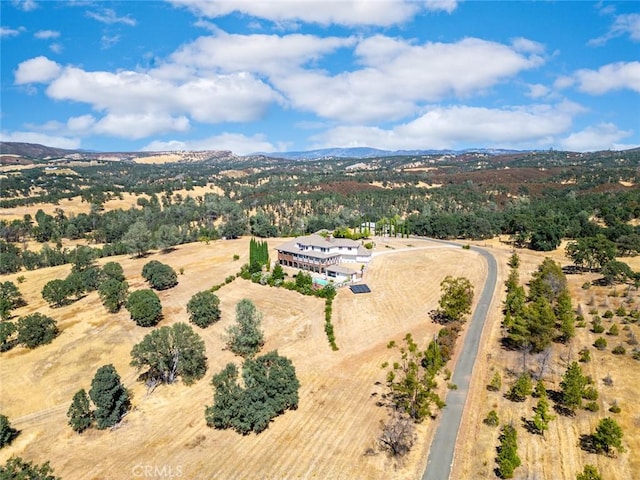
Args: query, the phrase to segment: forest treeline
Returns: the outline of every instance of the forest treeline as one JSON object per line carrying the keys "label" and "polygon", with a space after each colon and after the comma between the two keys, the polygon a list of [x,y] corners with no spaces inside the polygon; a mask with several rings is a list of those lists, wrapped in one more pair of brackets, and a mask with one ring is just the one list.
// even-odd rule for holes
{"label": "forest treeline", "polygon": [[[155,165],[116,162],[72,168],[77,172],[52,174],[43,167],[25,170],[2,179],[3,197],[0,208],[45,201],[59,206],[52,215],[41,211],[14,221],[0,220],[0,274],[72,262],[74,253],[62,247],[62,239],[86,239],[96,244],[97,255],[105,256],[126,253],[141,254],[152,248],[167,250],[186,242],[238,237],[247,234],[262,238],[301,235],[324,229],[362,228],[375,223],[377,232],[395,235],[410,234],[446,239],[484,239],[498,235],[507,236],[515,245],[545,252],[556,248],[563,238],[576,239],[601,235],[617,244],[620,255],[634,255],[640,252],[640,188],[634,187],[639,181],[640,152],[630,151],[573,156],[551,151],[503,160],[478,157],[442,160],[402,157],[363,160],[338,159],[301,162],[248,157],[241,159]],[[106,211],[104,202],[127,193],[138,195],[136,207]],[[78,196],[90,205],[89,213],[66,214],[64,206],[66,199]],[[195,186],[216,185],[222,193],[189,194]],[[24,248],[29,239],[44,244],[38,252]],[[416,169],[415,165],[432,165]]]}

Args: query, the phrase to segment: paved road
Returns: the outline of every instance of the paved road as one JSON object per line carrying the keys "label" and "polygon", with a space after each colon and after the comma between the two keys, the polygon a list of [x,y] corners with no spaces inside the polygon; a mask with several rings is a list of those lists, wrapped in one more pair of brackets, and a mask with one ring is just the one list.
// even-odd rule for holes
{"label": "paved road", "polygon": [[451,381],[458,386],[458,390],[450,390],[446,398],[446,405],[441,414],[440,423],[433,440],[430,450],[426,468],[421,480],[449,480],[453,462],[456,439],[460,425],[473,367],[477,354],[483,327],[494,292],[497,280],[497,263],[492,254],[482,248],[470,247],[486,259],[488,267],[487,278],[478,303],[470,321],[463,345]]}

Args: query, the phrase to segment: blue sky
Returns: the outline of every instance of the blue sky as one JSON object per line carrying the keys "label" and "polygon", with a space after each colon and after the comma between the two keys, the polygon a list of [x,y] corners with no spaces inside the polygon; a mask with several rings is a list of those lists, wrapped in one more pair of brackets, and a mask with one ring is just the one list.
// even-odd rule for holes
{"label": "blue sky", "polygon": [[640,2],[530,1],[276,0],[65,1],[1,0],[1,140],[39,143],[63,148],[111,151],[166,150],[231,150],[236,153],[307,150],[312,148],[365,146],[386,149],[453,149],[476,148],[555,149],[583,151],[640,147]]}

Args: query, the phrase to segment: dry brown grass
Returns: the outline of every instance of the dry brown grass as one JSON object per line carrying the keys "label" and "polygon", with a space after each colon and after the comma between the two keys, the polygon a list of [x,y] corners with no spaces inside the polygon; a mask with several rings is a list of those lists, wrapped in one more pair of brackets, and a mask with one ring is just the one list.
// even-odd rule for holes
{"label": "dry brown grass", "polygon": [[[69,265],[23,273],[27,280],[19,286],[29,305],[15,313],[21,315],[38,310],[57,319],[62,332],[52,343],[28,352],[20,347],[1,355],[0,372],[2,380],[0,409],[22,433],[11,446],[0,451],[0,463],[13,454],[38,462],[50,460],[57,474],[68,479],[130,479],[141,473],[140,467],[181,469],[183,479],[238,478],[288,479],[293,478],[370,479],[417,478],[424,467],[428,445],[435,423],[428,421],[419,426],[419,441],[401,467],[382,454],[364,455],[375,444],[380,420],[386,418],[385,409],[376,405],[384,389],[375,383],[385,379],[381,363],[392,358],[385,344],[412,331],[415,339],[424,344],[438,329],[428,318],[428,312],[437,306],[440,280],[448,274],[469,277],[478,290],[484,278],[484,262],[473,252],[421,241],[392,239],[387,242],[378,241],[378,251],[394,253],[374,258],[364,278],[373,293],[357,296],[343,288],[335,298],[333,320],[339,352],[330,350],[324,330],[324,301],[238,279],[218,291],[223,314],[220,322],[204,330],[195,327],[206,343],[209,367],[206,377],[190,387],[179,384],[159,387],[150,396],[136,379],[137,373],[129,364],[131,348],[150,330],[135,326],[126,311],[108,316],[94,293],[69,306],[52,310],[42,301],[39,291],[48,280],[67,275]],[[263,434],[242,436],[233,432],[212,430],[205,425],[204,408],[212,403],[211,375],[236,358],[224,349],[223,332],[233,321],[235,304],[242,298],[251,298],[264,315],[265,352],[275,349],[293,360],[301,384],[299,408],[277,418]],[[144,259],[114,258],[123,265],[131,289],[145,288],[140,269],[152,258],[185,270],[176,288],[160,293],[164,317],[160,326],[187,320],[185,305],[194,293],[221,282],[248,260],[248,239],[181,246],[168,255],[154,254]],[[97,367],[112,362],[132,392],[134,408],[114,431],[90,431],[78,436],[67,425],[66,411],[76,390],[88,389]],[[285,239],[269,239],[271,249]],[[15,281],[16,274],[2,278]]]}
{"label": "dry brown grass", "polygon": [[[597,336],[589,331],[591,315],[586,315],[588,328],[578,329],[576,337],[568,346],[554,344],[544,379],[548,389],[560,390],[559,384],[569,361],[577,360],[579,351],[586,346],[591,350],[592,362],[581,365],[585,375],[591,375],[599,392],[599,412],[580,411],[572,418],[557,415],[544,437],[528,433],[523,427],[522,417],[531,420],[536,400],[531,398],[522,404],[510,402],[503,395],[515,379],[506,373],[508,368],[517,373],[522,370],[523,358],[521,354],[505,351],[500,345],[502,317],[498,303],[486,325],[470,389],[467,409],[458,439],[452,478],[496,478],[494,472],[499,429],[483,425],[482,420],[491,409],[497,410],[501,423],[513,422],[518,431],[518,452],[523,464],[516,471],[516,478],[574,479],[586,463],[595,465],[605,479],[632,479],[640,470],[640,436],[637,431],[640,421],[636,406],[640,391],[637,374],[638,362],[630,357],[631,346],[625,344],[628,353],[623,356],[612,355],[611,348],[627,339],[619,318],[613,318],[620,327],[620,334],[617,340],[604,334],[610,346],[601,353],[591,346]],[[587,453],[579,448],[580,435],[592,433],[599,420],[607,416],[613,417],[622,427],[625,434],[623,442],[628,452],[613,458]],[[615,309],[625,298],[607,296],[611,289],[603,287],[580,288],[584,282],[595,280],[598,276],[594,274],[568,275],[569,286],[575,308],[581,304],[586,314],[590,308],[587,304],[593,294],[600,316],[607,309]],[[557,251],[542,253],[518,251],[521,259],[520,278],[525,282],[547,255],[563,265],[571,264],[563,255],[565,243]],[[508,272],[507,262],[512,250],[496,240],[480,243],[489,247],[497,258],[501,269],[498,281],[500,299],[504,301],[504,281]],[[490,392],[486,388],[496,370],[502,374],[503,386],[501,392]],[[637,271],[640,266],[640,258],[622,259]],[[623,411],[617,415],[608,411],[615,398]],[[602,379],[610,374],[614,381],[613,387],[604,386]],[[527,363],[528,368],[535,368],[538,359],[529,356]],[[638,292],[633,292],[634,306],[640,303]],[[640,330],[636,323],[629,327],[639,336]],[[609,328],[610,322],[604,320],[605,328]],[[603,308],[605,298],[609,305]]]}

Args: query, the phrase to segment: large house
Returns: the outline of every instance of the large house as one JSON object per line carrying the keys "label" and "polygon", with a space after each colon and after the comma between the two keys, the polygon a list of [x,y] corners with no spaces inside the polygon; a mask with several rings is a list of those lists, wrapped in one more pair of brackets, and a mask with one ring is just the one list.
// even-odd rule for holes
{"label": "large house", "polygon": [[279,264],[286,266],[323,274],[330,278],[354,280],[359,272],[340,265],[344,263],[368,263],[371,258],[371,252],[354,240],[330,237],[326,239],[318,234],[298,237],[277,247]]}

